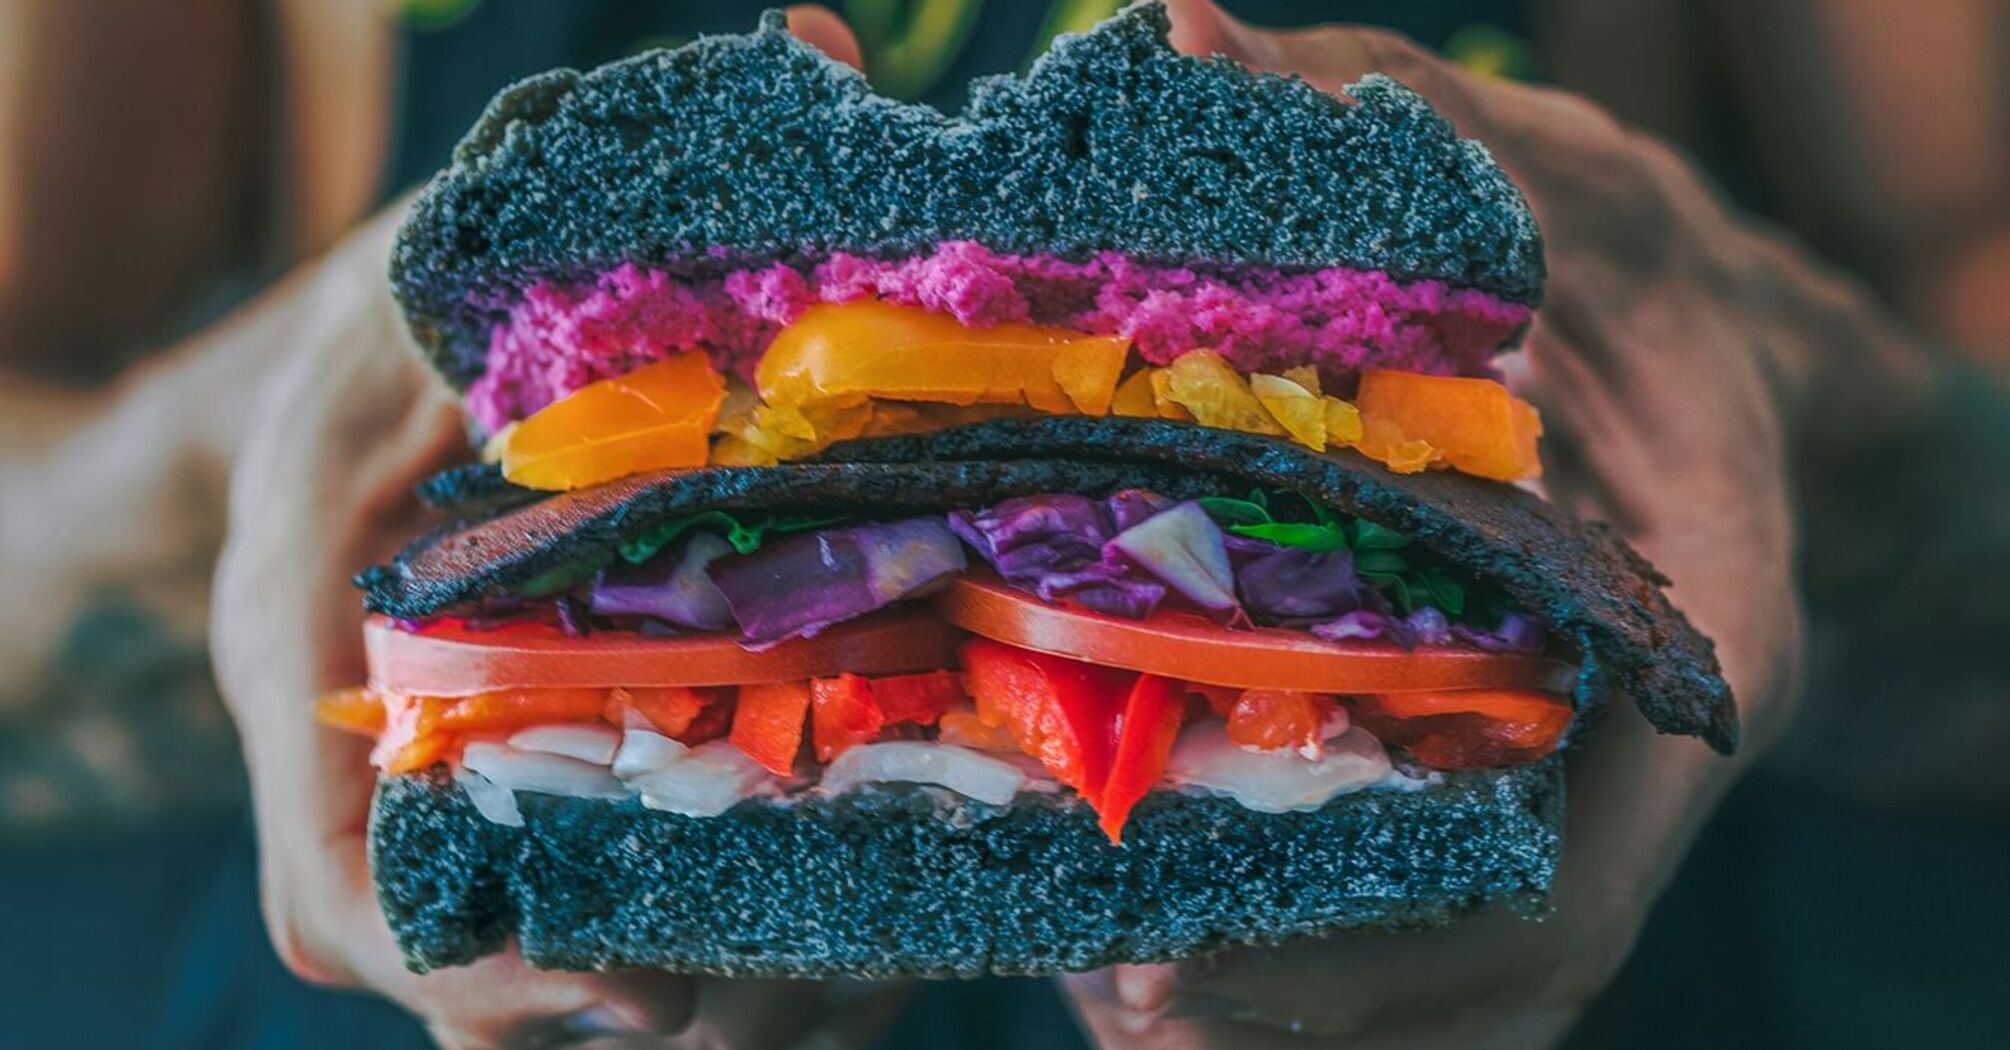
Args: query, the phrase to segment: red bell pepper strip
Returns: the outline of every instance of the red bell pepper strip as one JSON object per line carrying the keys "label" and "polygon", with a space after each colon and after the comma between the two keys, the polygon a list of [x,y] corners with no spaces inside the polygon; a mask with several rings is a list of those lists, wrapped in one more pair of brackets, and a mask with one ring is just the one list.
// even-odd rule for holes
{"label": "red bell pepper strip", "polygon": [[966,677],[979,717],[987,725],[1008,727],[1024,752],[1040,760],[1056,779],[1077,791],[1091,806],[1097,805],[1110,770],[1115,744],[1115,717],[1126,697],[1124,686],[1133,675],[980,639],[966,643],[961,650]]}
{"label": "red bell pepper strip", "polygon": [[1566,702],[1548,694],[1515,690],[1466,690],[1449,692],[1385,694],[1357,698],[1350,709],[1353,719],[1386,744],[1408,748],[1418,759],[1431,767],[1450,770],[1493,767],[1531,762],[1552,752],[1572,718],[1572,707]]}
{"label": "red bell pepper strip", "polygon": [[875,678],[871,680],[871,690],[888,724],[903,723],[934,724],[948,710],[967,701],[968,697],[959,677],[949,670],[922,673]]}
{"label": "red bell pepper strip", "polygon": [[811,703],[811,689],[805,681],[742,686],[740,690],[729,738],[736,747],[767,769],[780,776],[791,775],[802,740],[805,720]]}
{"label": "red bell pepper strip", "polygon": [[849,747],[875,739],[887,721],[875,697],[873,688],[863,677],[846,673],[834,678],[815,679],[810,683],[812,740],[818,761],[827,763]]}
{"label": "red bell pepper strip", "polygon": [[1133,807],[1161,780],[1186,714],[1185,687],[1177,680],[1146,674],[1138,676],[1131,688],[1118,723],[1118,736],[1110,774],[1097,803],[1101,827],[1114,845],[1121,842],[1121,831]]}
{"label": "red bell pepper strip", "polygon": [[1235,687],[1217,686],[1194,683],[1186,685],[1189,695],[1203,699],[1207,710],[1224,719],[1228,718],[1244,690]]}
{"label": "red bell pepper strip", "polygon": [[727,736],[737,713],[736,690],[728,687],[699,688],[700,695],[709,693],[712,697],[703,707],[684,732],[674,736],[679,742],[692,747]]}
{"label": "red bell pepper strip", "polygon": [[1227,735],[1232,744],[1261,750],[1296,749],[1317,749],[1321,744],[1327,719],[1336,705],[1330,697],[1314,693],[1274,690],[1247,690],[1242,693],[1227,715]]}
{"label": "red bell pepper strip", "polygon": [[603,720],[619,728],[627,728],[627,711],[635,711],[660,733],[674,738],[686,731],[705,706],[705,698],[690,687],[638,688],[617,688],[610,690]]}

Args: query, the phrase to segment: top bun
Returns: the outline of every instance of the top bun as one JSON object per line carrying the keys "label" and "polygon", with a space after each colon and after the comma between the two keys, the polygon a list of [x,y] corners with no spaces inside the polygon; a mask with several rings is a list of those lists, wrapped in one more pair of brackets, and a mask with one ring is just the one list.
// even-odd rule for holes
{"label": "top bun", "polygon": [[1169,17],[1158,3],[1139,3],[1083,34],[1061,36],[1025,75],[976,80],[965,112],[956,116],[875,95],[862,76],[787,33],[781,12],[767,11],[752,34],[708,37],[580,73],[564,69],[529,78],[500,93],[408,213],[393,255],[391,280],[417,340],[437,369],[461,389],[481,375],[492,329],[535,281],[585,279],[626,262],[698,277],[741,266],[815,260],[833,251],[892,258],[927,251],[942,241],[973,241],[997,251],[1077,258],[1108,250],[1159,264],[1290,269],[1351,267],[1470,288],[1532,307],[1539,301],[1544,274],[1541,238],[1526,203],[1482,145],[1463,138],[1417,94],[1386,77],[1370,74],[1337,99],[1298,79],[1251,72],[1225,59],[1182,56],[1168,45]]}

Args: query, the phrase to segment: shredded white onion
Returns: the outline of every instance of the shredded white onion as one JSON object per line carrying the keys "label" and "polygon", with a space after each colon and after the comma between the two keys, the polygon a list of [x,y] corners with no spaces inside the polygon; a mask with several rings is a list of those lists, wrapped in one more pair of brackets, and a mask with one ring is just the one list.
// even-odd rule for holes
{"label": "shredded white onion", "polygon": [[1185,728],[1171,757],[1166,774],[1174,782],[1219,792],[1256,811],[1275,813],[1318,808],[1333,797],[1383,782],[1392,768],[1383,746],[1366,731],[1355,727],[1327,742],[1320,757],[1309,759],[1292,750],[1256,751],[1239,747],[1228,739],[1225,724],[1203,723]]}
{"label": "shredded white onion", "polygon": [[630,791],[604,767],[561,755],[522,750],[503,744],[472,742],[463,749],[463,765],[506,789],[580,798],[618,800],[629,797]]}
{"label": "shredded white onion", "polygon": [[462,768],[455,771],[455,778],[479,813],[490,822],[509,827],[523,827],[525,822],[515,800],[514,793],[472,770]]}
{"label": "shredded white onion", "polygon": [[691,749],[682,743],[660,733],[648,729],[630,728],[622,734],[620,746],[613,758],[612,771],[615,776],[625,781],[663,768],[689,754]]}
{"label": "shredded white onion", "polygon": [[715,740],[690,750],[688,754],[653,771],[633,777],[628,784],[640,794],[643,806],[691,817],[717,816],[741,801],[773,785],[773,775],[726,740]]}
{"label": "shredded white onion", "polygon": [[572,724],[555,724],[527,728],[516,733],[507,740],[508,745],[519,750],[559,755],[602,766],[610,765],[622,740],[620,732],[608,726]]}
{"label": "shredded white onion", "polygon": [[904,782],[934,784],[981,802],[1002,806],[1010,802],[1027,777],[1017,765],[964,747],[921,741],[894,741],[853,746],[835,758],[825,770],[821,782],[822,789],[837,794],[866,783]]}

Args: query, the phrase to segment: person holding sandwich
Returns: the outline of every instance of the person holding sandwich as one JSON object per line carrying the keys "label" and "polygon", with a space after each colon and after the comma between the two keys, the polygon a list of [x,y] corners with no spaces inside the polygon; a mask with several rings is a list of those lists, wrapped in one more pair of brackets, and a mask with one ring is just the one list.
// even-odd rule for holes
{"label": "person holding sandwich", "polygon": [[[1675,161],[1625,138],[1615,126],[1555,95],[1471,81],[1397,40],[1372,34],[1271,36],[1236,25],[1201,4],[1176,6],[1175,45],[1301,75],[1333,92],[1374,69],[1417,87],[1466,134],[1487,140],[1528,195],[1551,241],[1550,303],[1530,337],[1528,370],[1510,377],[1546,411],[1549,498],[1581,514],[1609,519],[1679,583],[1683,607],[1718,644],[1726,675],[1740,700],[1746,756],[1780,733],[1797,678],[1797,618],[1790,575],[1794,510],[1786,467],[1848,446],[1822,428],[1847,418],[1851,443],[1893,433],[1936,396],[1925,374],[1906,374],[1910,343],[1793,255],[1732,225]],[[403,334],[368,273],[386,249],[382,225],[335,255],[316,278],[315,297],[346,308],[288,367],[239,474],[238,535],[222,576],[218,639],[223,671],[251,745],[268,850],[268,896],[291,964],[324,980],[368,982],[414,1007],[449,1045],[501,1044],[680,1028],[695,991],[696,1026],[685,1035],[753,1045],[789,1039],[808,1015],[805,989],[634,974],[584,977],[532,972],[508,954],[460,971],[411,976],[381,937],[361,859],[357,799],[339,787],[352,756],[300,726],[283,727],[274,689],[333,686],[359,677],[339,575],[384,557],[412,530],[400,491],[456,456],[453,418],[393,346]],[[1557,918],[1539,927],[1497,914],[1409,938],[1304,942],[1166,966],[1122,967],[1067,979],[1085,1023],[1105,1045],[1228,1044],[1334,1039],[1522,1046],[1552,1038],[1613,966],[1681,845],[1737,767],[1659,740],[1622,708],[1574,760],[1571,844],[1554,889]],[[1729,276],[1798,290],[1757,315],[1746,297],[1722,295]],[[795,28],[837,55],[850,47],[829,22],[805,14]],[[1892,377],[1873,400],[1834,378],[1857,370]],[[311,486],[313,496],[268,502],[286,476]],[[248,617],[250,609],[299,609],[298,595],[318,595],[311,614]],[[1834,335],[1822,369],[1810,367],[1813,332]],[[1687,302],[1678,327],[1663,319],[1673,301]],[[770,996],[800,1008],[751,1006]]]}

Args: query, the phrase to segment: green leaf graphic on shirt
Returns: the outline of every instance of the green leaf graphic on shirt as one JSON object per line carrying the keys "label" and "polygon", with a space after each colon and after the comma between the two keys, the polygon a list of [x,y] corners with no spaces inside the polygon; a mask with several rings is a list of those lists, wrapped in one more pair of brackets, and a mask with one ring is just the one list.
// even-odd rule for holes
{"label": "green leaf graphic on shirt", "polygon": [[1057,35],[1084,32],[1113,15],[1123,6],[1124,0],[1053,0],[1041,27],[1035,36],[1027,60],[1028,65],[1046,50]]}
{"label": "green leaf graphic on shirt", "polygon": [[393,8],[398,18],[407,27],[416,31],[433,31],[448,28],[462,21],[479,6],[481,0],[393,0]]}
{"label": "green leaf graphic on shirt", "polygon": [[880,93],[896,98],[911,99],[922,95],[939,82],[968,41],[983,0],[846,0],[843,13],[856,32],[866,57],[867,75]]}

